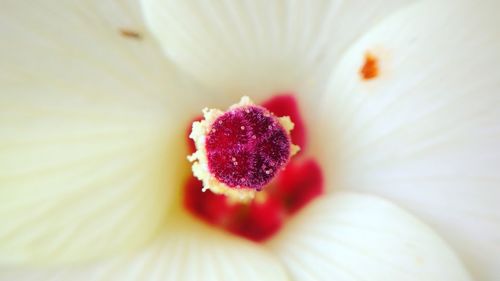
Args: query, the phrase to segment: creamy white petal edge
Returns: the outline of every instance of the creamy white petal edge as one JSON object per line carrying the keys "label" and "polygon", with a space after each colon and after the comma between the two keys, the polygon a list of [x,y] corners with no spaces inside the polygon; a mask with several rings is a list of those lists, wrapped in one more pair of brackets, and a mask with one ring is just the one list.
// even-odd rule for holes
{"label": "creamy white petal edge", "polygon": [[[163,56],[141,23],[139,8],[133,2],[117,1],[2,1],[0,12],[0,32],[2,39],[0,46],[0,186],[0,264],[56,263],[86,259],[135,248],[150,240],[164,223],[170,192],[180,179],[176,167],[168,164],[186,162],[172,139],[181,139],[172,132],[182,133],[185,128],[179,129],[170,114],[175,96],[180,93],[175,86],[173,74],[164,61]],[[140,33],[141,38],[121,35],[120,28]]]}
{"label": "creamy white petal edge", "polygon": [[240,280],[244,281],[263,280],[283,281],[288,280],[285,269],[276,257],[263,247],[201,224],[192,222],[187,218],[177,225],[177,229],[171,229],[143,250],[133,255],[120,256],[98,264],[77,267],[45,270],[11,269],[0,270],[0,281],[66,281],[70,280],[81,281],[173,281],[181,280],[186,281],[210,280],[225,281]]}
{"label": "creamy white petal edge", "polygon": [[[500,19],[497,12],[500,8],[499,1],[432,1],[421,3],[398,13],[372,30],[349,50],[334,73],[323,104],[323,117],[332,121],[321,131],[323,138],[331,141],[332,149],[324,153],[326,166],[337,172],[331,186],[374,193],[387,197],[407,208],[433,227],[458,251],[478,280],[497,280],[500,275],[500,208],[498,204],[500,193],[500,74],[498,70],[500,63]],[[367,51],[379,58],[380,74],[375,80],[363,81],[358,74]]]}
{"label": "creamy white petal edge", "polygon": [[339,54],[356,38],[381,18],[400,7],[414,1],[410,0],[352,0],[348,1],[336,0],[275,0],[212,1],[192,0],[181,1],[171,0],[142,0],[146,22],[161,44],[167,56],[221,98],[225,103],[229,104],[243,95],[249,95],[258,102],[275,92],[292,90],[299,93],[304,102],[312,101],[317,92],[316,87],[321,86],[326,69],[339,59]]}
{"label": "creamy white petal edge", "polygon": [[471,280],[461,263],[447,245],[429,228],[393,204],[377,197],[352,193],[332,193],[315,201],[289,223],[285,228],[269,245],[284,262],[294,280],[379,281],[395,280],[416,281],[438,281],[449,280],[460,281]]}

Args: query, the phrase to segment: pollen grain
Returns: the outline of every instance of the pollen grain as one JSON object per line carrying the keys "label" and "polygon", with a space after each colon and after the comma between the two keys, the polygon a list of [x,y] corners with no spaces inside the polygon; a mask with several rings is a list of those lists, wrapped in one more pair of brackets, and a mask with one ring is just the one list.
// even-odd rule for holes
{"label": "pollen grain", "polygon": [[367,52],[365,55],[365,57],[363,65],[360,70],[360,74],[362,79],[365,80],[371,80],[379,76],[379,62],[377,57],[371,53]]}

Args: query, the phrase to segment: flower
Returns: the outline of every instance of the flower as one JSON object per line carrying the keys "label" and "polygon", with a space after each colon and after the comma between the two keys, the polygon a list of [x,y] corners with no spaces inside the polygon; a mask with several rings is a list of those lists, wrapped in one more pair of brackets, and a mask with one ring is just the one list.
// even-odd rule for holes
{"label": "flower", "polygon": [[[210,2],[145,0],[141,2],[88,1],[82,2],[48,0],[37,2],[8,1],[2,4],[0,102],[0,242],[1,280],[125,280],[202,279],[237,280],[470,280],[467,271],[478,280],[497,280],[500,236],[498,197],[500,72],[495,70],[500,63],[497,2],[466,3],[453,1],[425,2],[408,5],[403,1],[237,1]],[[185,124],[204,106],[224,106],[245,94],[260,102],[275,93],[290,90],[296,93],[311,135],[309,153],[317,158],[325,176],[326,194],[310,203],[265,244],[254,243],[203,224],[183,209],[180,190],[188,173],[183,134]],[[402,209],[407,209],[445,238],[448,246],[429,228]],[[465,263],[465,270],[452,248]],[[148,26],[143,25],[140,9]]]}

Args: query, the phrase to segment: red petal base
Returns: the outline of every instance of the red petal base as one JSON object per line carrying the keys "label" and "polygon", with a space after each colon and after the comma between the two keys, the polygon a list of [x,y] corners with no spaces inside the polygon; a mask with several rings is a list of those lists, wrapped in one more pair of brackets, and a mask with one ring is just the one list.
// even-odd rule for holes
{"label": "red petal base", "polygon": [[[193,214],[209,224],[219,227],[237,235],[259,242],[268,239],[279,230],[287,218],[302,208],[315,198],[323,193],[323,178],[321,169],[315,160],[297,156],[292,158],[288,165],[260,193],[257,199],[247,204],[230,202],[226,196],[215,194],[211,192],[202,192],[202,182],[191,176],[188,180],[185,187],[184,200],[185,207]],[[296,126],[291,134],[292,143],[299,145],[303,156],[307,139],[305,127],[301,117],[296,99],[290,94],[277,95],[261,105],[278,116],[289,116]],[[190,152],[194,152],[193,142],[187,137]]]}

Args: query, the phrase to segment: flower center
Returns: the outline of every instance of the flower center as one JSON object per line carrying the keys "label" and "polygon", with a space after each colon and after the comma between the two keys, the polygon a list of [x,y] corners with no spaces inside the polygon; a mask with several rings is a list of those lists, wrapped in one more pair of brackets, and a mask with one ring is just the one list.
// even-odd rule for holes
{"label": "flower center", "polygon": [[[233,107],[226,112],[218,114],[210,120],[210,126],[206,127],[206,134],[203,142],[209,172],[218,180],[234,190],[249,188],[260,190],[252,201],[232,200],[235,198],[212,192],[203,192],[204,183],[192,175],[187,182],[184,194],[184,205],[190,213],[210,224],[254,241],[263,241],[269,238],[279,230],[286,220],[323,192],[323,180],[320,166],[312,158],[308,157],[304,149],[297,156],[290,158],[296,151],[292,143],[300,144],[304,148],[306,143],[306,129],[300,115],[297,102],[291,94],[276,96],[258,106],[253,104]],[[191,152],[200,149],[198,142],[194,147],[192,139],[187,139]],[[296,127],[290,132],[289,125],[294,123]],[[205,121],[207,118],[207,111],[205,111]],[[290,116],[285,120],[282,116]],[[204,119],[200,117],[196,121]]]}
{"label": "flower center", "polygon": [[269,183],[288,160],[290,156],[291,141],[289,136],[276,117],[264,108],[256,106],[243,106],[226,112],[215,120],[206,139],[206,146],[209,171],[221,182],[231,187],[249,187],[260,191],[265,184]]}
{"label": "flower center", "polygon": [[196,151],[187,158],[193,163],[192,168],[194,175],[203,182],[204,190],[208,189],[217,194],[224,194],[235,200],[248,201],[254,198],[257,191],[261,191],[264,185],[270,182],[280,169],[287,163],[291,156],[299,150],[298,146],[291,144],[290,133],[294,126],[289,116],[277,117],[261,106],[257,106],[247,97],[243,97],[239,103],[232,106],[225,112],[215,109],[204,109],[204,119],[193,123],[192,130],[189,136],[195,141]]}

